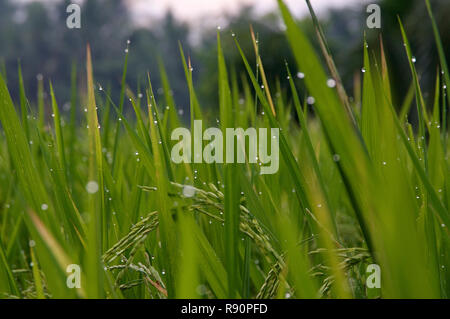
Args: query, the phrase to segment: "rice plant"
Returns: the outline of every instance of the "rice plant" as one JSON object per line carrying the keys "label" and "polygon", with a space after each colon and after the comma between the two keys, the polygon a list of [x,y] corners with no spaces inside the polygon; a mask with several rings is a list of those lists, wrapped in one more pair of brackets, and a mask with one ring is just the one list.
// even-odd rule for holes
{"label": "rice plant", "polygon": [[[450,243],[449,230],[450,182],[448,152],[449,71],[430,4],[426,1],[440,60],[436,77],[434,104],[425,103],[408,36],[400,21],[406,57],[409,61],[415,98],[412,104],[406,96],[403,108],[393,103],[388,64],[382,46],[373,48],[364,43],[364,59],[361,63],[362,81],[361,99],[350,98],[341,81],[325,37],[308,0],[321,52],[316,51],[283,2],[278,0],[279,8],[286,27],[286,36],[297,63],[280,70],[279,77],[289,85],[289,93],[269,86],[255,33],[251,30],[257,66],[250,65],[240,46],[239,35],[217,33],[218,118],[210,116],[197,98],[191,63],[180,43],[180,52],[190,96],[190,123],[184,124],[171,93],[170,78],[161,62],[162,96],[154,95],[150,74],[136,93],[127,86],[127,60],[133,49],[126,50],[120,99],[113,102],[110,92],[94,79],[90,50],[87,46],[85,73],[72,69],[72,97],[69,117],[63,112],[49,82],[50,105],[43,104],[45,82],[39,78],[38,107],[31,106],[21,83],[19,105],[14,104],[8,91],[5,74],[0,75],[0,121],[2,126],[0,157],[0,298],[448,298],[450,291]],[[279,128],[280,167],[276,174],[260,175],[261,160],[242,163],[173,163],[170,152],[175,143],[171,138],[171,131],[184,125],[193,129],[195,120],[221,128]],[[230,71],[222,50],[236,50],[241,54],[247,73],[240,78]],[[222,47],[222,37],[234,37],[235,47]],[[417,108],[418,123],[410,122],[407,115],[413,107]],[[76,87],[79,77],[84,77],[85,87]],[[80,270],[80,283],[75,275]]]}

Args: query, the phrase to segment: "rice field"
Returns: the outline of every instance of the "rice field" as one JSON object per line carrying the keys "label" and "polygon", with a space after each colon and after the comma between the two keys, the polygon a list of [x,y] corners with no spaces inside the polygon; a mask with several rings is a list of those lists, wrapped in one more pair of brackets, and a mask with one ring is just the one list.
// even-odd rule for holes
{"label": "rice field", "polygon": [[[286,27],[286,36],[297,63],[279,71],[279,79],[289,84],[289,92],[268,85],[256,35],[251,31],[257,65],[250,65],[240,46],[239,34],[217,33],[218,118],[211,116],[197,98],[191,63],[180,43],[180,52],[190,97],[190,122],[184,123],[171,92],[170,77],[161,63],[162,95],[155,95],[150,75],[136,92],[127,87],[127,60],[133,44],[127,43],[120,98],[114,101],[109,90],[96,82],[89,45],[87,49],[85,69],[72,69],[72,95],[69,111],[63,111],[50,85],[40,78],[37,104],[30,105],[23,83],[15,104],[9,95],[6,74],[0,75],[0,298],[262,298],[448,298],[450,294],[450,213],[450,171],[448,131],[449,71],[430,3],[426,0],[440,61],[437,66],[434,104],[425,102],[408,36],[400,21],[406,58],[410,61],[412,95],[404,97],[402,105],[393,103],[389,67],[382,47],[364,46],[360,89],[349,93],[344,88],[323,33],[312,10],[312,17],[321,51],[317,52],[283,2],[278,0],[279,8]],[[246,159],[245,163],[173,163],[170,152],[176,143],[171,137],[172,130],[181,127],[194,128],[194,121],[203,120],[203,127],[234,128],[279,128],[279,170],[274,174],[260,174],[262,162]],[[238,50],[248,72],[241,78],[231,72],[224,55],[224,50]],[[233,37],[235,47],[221,47],[223,37]],[[408,116],[415,109],[419,120],[410,121]],[[51,106],[44,102],[44,92],[50,94]]]}

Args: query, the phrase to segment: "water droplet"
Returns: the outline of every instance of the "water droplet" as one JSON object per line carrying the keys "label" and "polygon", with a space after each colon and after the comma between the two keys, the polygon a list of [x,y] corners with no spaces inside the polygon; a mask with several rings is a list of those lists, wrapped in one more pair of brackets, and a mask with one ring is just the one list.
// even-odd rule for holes
{"label": "water droplet", "polygon": [[305,74],[301,72],[299,72],[298,71],[297,76],[299,79],[304,79],[305,78]]}
{"label": "water droplet", "polygon": [[129,49],[127,48],[123,51],[126,53],[130,52],[129,51]]}
{"label": "water droplet", "polygon": [[338,162],[340,161],[340,155],[339,154],[335,154],[334,156],[333,154],[333,161]]}
{"label": "water droplet", "polygon": [[34,240],[30,240],[29,243],[29,247],[35,247],[36,244]]}
{"label": "water droplet", "polygon": [[189,198],[194,196],[196,192],[196,189],[193,187],[189,185],[185,185],[183,188],[182,192],[184,197],[189,197]]}
{"label": "water droplet", "polygon": [[363,67],[361,70],[362,73],[365,73],[366,71],[367,70]]}
{"label": "water droplet", "polygon": [[328,79],[327,84],[328,87],[332,88],[336,87],[336,81],[333,79]]}
{"label": "water droplet", "polygon": [[46,211],[48,209],[48,205],[44,203],[41,205],[41,210]]}
{"label": "water droplet", "polygon": [[311,96],[307,98],[307,102],[310,106],[311,105],[315,104],[315,98]]}
{"label": "water droplet", "polygon": [[416,57],[413,56],[411,60],[413,62],[411,63],[416,63],[417,61]]}
{"label": "water droplet", "polygon": [[86,189],[88,193],[93,194],[97,193],[97,192],[99,189],[98,183],[95,181],[89,181],[86,185]]}

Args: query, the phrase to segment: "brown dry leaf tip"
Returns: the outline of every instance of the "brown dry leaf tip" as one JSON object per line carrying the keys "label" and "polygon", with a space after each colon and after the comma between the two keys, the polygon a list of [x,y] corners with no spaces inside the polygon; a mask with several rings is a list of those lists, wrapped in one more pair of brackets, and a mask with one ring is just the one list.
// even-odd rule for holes
{"label": "brown dry leaf tip", "polygon": [[191,63],[191,59],[189,55],[188,57],[188,68],[191,73],[192,73],[193,69]]}
{"label": "brown dry leaf tip", "polygon": [[261,75],[261,76],[263,83],[263,87],[265,92],[267,96],[268,101],[273,114],[276,118],[276,113],[274,105],[269,88],[269,87],[265,73],[263,66],[262,60],[259,54],[259,50],[257,42],[252,25],[250,25],[250,30],[253,44],[257,61],[257,65],[259,68]]}
{"label": "brown dry leaf tip", "polygon": [[[36,230],[51,252],[54,256],[58,264],[65,273],[67,265],[74,264],[67,255],[64,250],[53,236],[39,217],[31,208],[27,212]],[[76,289],[76,291],[81,298],[87,297],[83,288]]]}
{"label": "brown dry leaf tip", "polygon": [[162,287],[159,282],[156,281],[156,282],[147,277],[145,277],[145,281],[146,280],[153,286],[161,293],[166,297],[168,297],[168,295],[167,290]]}

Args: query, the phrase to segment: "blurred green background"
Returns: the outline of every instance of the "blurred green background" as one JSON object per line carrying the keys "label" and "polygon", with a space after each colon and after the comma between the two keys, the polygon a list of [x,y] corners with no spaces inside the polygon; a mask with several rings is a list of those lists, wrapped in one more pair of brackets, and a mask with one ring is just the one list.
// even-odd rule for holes
{"label": "blurred green background", "polygon": [[[216,28],[203,29],[196,41],[192,41],[193,27],[188,23],[178,21],[170,11],[145,26],[136,23],[125,0],[87,0],[82,3],[82,29],[67,29],[66,24],[68,0],[19,2],[8,0],[0,0],[0,60],[2,71],[6,73],[9,87],[14,98],[18,99],[18,81],[17,68],[19,60],[22,66],[27,96],[31,99],[36,98],[37,86],[36,75],[43,74],[46,84],[50,78],[54,85],[57,97],[62,101],[70,101],[70,75],[72,62],[84,71],[85,47],[88,42],[92,48],[96,81],[105,87],[111,86],[112,96],[118,98],[126,41],[131,39],[128,84],[135,90],[139,81],[144,79],[148,70],[157,89],[161,86],[158,71],[158,57],[164,61],[173,90],[175,99],[180,108],[187,108],[189,100],[179,53],[178,41],[182,44],[185,51],[191,58],[194,69],[194,79],[203,105],[217,109],[216,56]],[[378,2],[382,8],[382,32],[391,69],[397,104],[401,103],[409,87],[411,80],[397,21],[397,15],[402,17],[409,35],[425,92],[432,92],[435,75],[432,71],[438,63],[432,36],[431,24],[422,22],[427,20],[424,0],[386,0]],[[259,38],[260,50],[269,79],[284,78],[284,59],[295,65],[283,33],[283,27],[278,12],[255,15],[256,8],[243,7],[236,15],[226,15],[226,23],[221,27],[225,50],[229,64],[239,77],[243,70],[242,61],[232,41],[231,32],[236,34],[249,57],[253,56],[248,26],[252,25]],[[368,30],[364,27],[367,16],[364,5],[360,4],[336,9],[331,9],[320,17],[337,65],[349,92],[352,92],[355,75],[359,74],[362,64],[362,41],[366,30],[369,42],[378,43],[380,30]],[[447,55],[450,59],[450,0],[432,0]],[[309,16],[305,16],[300,23],[309,31],[311,38],[315,40]],[[180,0],[180,6],[188,5]],[[287,85],[287,81],[281,81],[281,85]]]}

